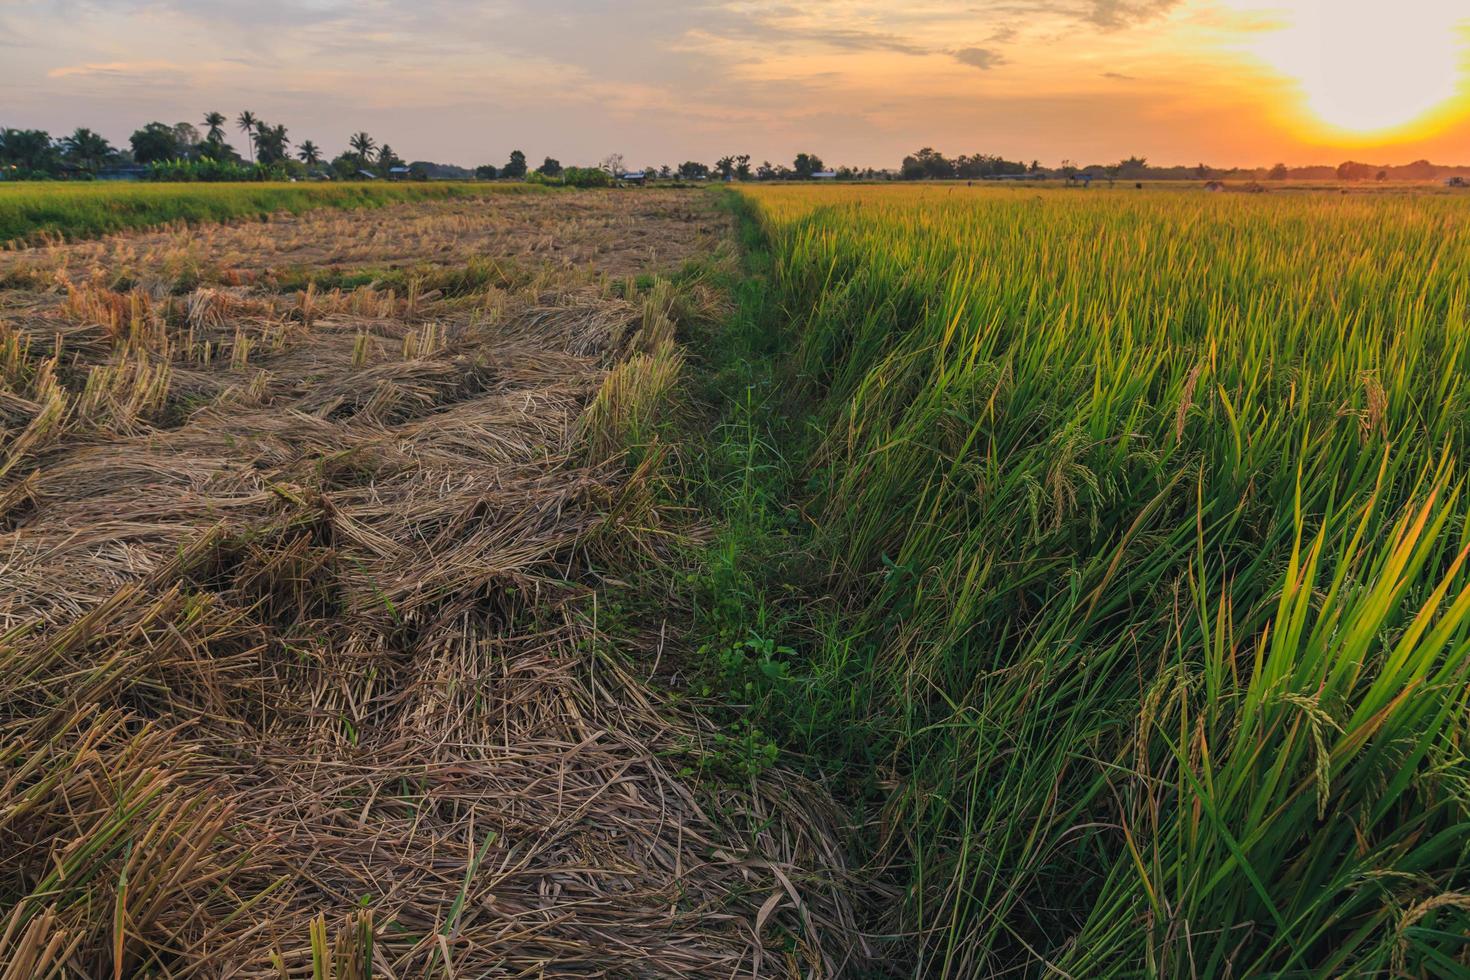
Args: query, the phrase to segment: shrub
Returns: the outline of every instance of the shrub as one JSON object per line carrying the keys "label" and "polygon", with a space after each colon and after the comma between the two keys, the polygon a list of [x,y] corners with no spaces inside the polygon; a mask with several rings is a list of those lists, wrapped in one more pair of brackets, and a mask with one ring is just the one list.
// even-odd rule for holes
{"label": "shrub", "polygon": [[568,167],[563,170],[561,180],[565,186],[586,188],[593,187],[611,187],[614,179],[606,171],[596,168]]}
{"label": "shrub", "polygon": [[206,158],[197,160],[173,160],[154,163],[149,166],[146,180],[162,182],[234,182],[280,180],[289,176],[289,169],[281,164],[241,164],[229,161],[218,161]]}

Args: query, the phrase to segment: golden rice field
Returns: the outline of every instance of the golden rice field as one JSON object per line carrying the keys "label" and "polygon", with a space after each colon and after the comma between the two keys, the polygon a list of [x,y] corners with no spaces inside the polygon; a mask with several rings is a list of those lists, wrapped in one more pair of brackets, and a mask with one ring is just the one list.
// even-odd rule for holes
{"label": "golden rice field", "polygon": [[1470,762],[1466,762],[1470,655],[1470,505],[1465,496],[1470,429],[1470,204],[1457,197],[1038,190],[1033,188],[760,186],[743,192],[765,236],[782,343],[769,378],[785,495],[804,515],[792,552],[810,578],[798,603],[759,587],[760,562],[748,570],[764,630],[779,621],[790,656],[751,710],[846,790],[867,823],[866,856],[902,888],[903,899],[873,924],[902,973],[929,976],[1448,976],[1470,971]]}

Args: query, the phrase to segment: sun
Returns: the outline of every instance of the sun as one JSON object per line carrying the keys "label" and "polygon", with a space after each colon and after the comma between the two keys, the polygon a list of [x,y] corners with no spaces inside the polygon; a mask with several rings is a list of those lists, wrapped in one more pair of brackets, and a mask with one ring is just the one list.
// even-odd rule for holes
{"label": "sun", "polygon": [[1398,0],[1388,4],[1378,0],[1280,0],[1270,6],[1281,18],[1281,29],[1262,32],[1252,46],[1256,54],[1297,86],[1309,126],[1348,141],[1358,138],[1380,138],[1432,128],[1467,102],[1467,28],[1470,24],[1470,3],[1465,0]]}

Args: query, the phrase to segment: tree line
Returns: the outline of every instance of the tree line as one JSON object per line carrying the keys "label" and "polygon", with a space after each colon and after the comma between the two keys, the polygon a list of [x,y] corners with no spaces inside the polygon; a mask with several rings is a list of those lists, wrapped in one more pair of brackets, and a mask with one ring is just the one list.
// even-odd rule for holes
{"label": "tree line", "polygon": [[1378,166],[1349,161],[1335,167],[1326,165],[1291,167],[1282,162],[1267,168],[1219,167],[1206,164],[1158,166],[1150,163],[1146,157],[1134,155],[1114,163],[1079,164],[1066,158],[1055,168],[1044,167],[1036,160],[1024,163],[984,154],[964,155],[950,159],[928,146],[904,158],[898,171],[886,173],[891,178],[910,180],[923,179],[982,179],[987,177],[1027,175],[1068,179],[1145,180],[1219,180],[1229,178],[1252,180],[1330,180],[1349,181],[1372,180],[1431,180],[1440,177],[1470,173],[1470,168],[1441,166],[1422,160],[1401,166]]}
{"label": "tree line", "polygon": [[[313,175],[343,178],[364,174],[383,176],[398,168],[410,168],[388,143],[380,143],[367,132],[354,133],[344,151],[329,159],[322,147],[309,138],[294,144],[285,125],[269,123],[248,109],[237,114],[233,124],[245,136],[249,156],[242,156],[226,139],[227,116],[217,110],[204,113],[200,125],[151,121],[131,134],[126,147],[114,147],[105,137],[88,128],[78,128],[70,135],[54,139],[46,130],[0,128],[0,172],[12,179],[87,178],[112,168],[145,167],[155,179],[266,179]],[[422,162],[414,164],[424,176],[432,176],[445,165]],[[450,167],[462,176],[470,176],[470,170]]]}
{"label": "tree line", "polygon": [[[503,165],[483,164],[472,169],[425,161],[405,162],[391,146],[362,131],[352,134],[345,149],[331,158],[314,140],[293,141],[286,126],[268,122],[246,109],[236,115],[232,125],[245,137],[248,154],[243,157],[225,138],[231,122],[221,111],[204,112],[200,124],[151,122],[136,130],[121,149],[88,127],[56,139],[43,130],[0,128],[0,176],[12,179],[91,178],[110,168],[143,167],[148,178],[162,180],[259,180],[309,176],[337,179],[396,176],[418,179],[507,179],[581,186],[604,186],[629,175],[621,154],[611,154],[595,167],[566,167],[549,155],[533,171],[523,150],[514,150]],[[1350,161],[1335,167],[1216,168],[1207,165],[1159,167],[1136,155],[1114,163],[1079,165],[1068,159],[1055,168],[984,153],[964,154],[951,158],[930,146],[905,156],[896,170],[841,166],[829,169],[818,154],[802,151],[788,165],[766,161],[754,163],[750,154],[726,154],[711,164],[690,160],[677,165],[650,166],[631,172],[649,179],[748,181],[805,180],[819,176],[839,180],[963,180],[1028,176],[1072,179],[1149,180],[1242,178],[1266,180],[1423,180],[1470,172],[1463,168],[1441,167],[1422,160],[1400,167],[1381,167]]]}

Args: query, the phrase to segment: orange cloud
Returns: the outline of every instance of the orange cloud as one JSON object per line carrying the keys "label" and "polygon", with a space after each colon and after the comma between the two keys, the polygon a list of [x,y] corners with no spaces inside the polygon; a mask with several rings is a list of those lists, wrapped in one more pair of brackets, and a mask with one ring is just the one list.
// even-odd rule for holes
{"label": "orange cloud", "polygon": [[100,77],[124,75],[151,75],[163,72],[179,72],[189,70],[190,66],[166,61],[137,61],[131,62],[116,61],[101,63],[91,63],[56,67],[47,71],[47,77],[53,78]]}

